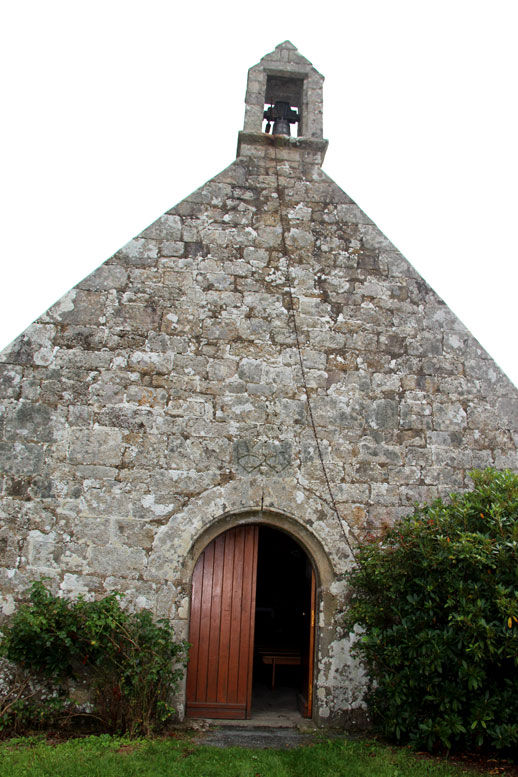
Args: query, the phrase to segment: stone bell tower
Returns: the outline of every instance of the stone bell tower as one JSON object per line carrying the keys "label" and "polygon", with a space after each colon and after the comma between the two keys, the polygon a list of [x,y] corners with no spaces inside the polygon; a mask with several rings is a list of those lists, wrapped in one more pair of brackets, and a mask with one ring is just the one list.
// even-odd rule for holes
{"label": "stone bell tower", "polygon": [[[239,132],[238,147],[238,156],[249,154],[253,154],[250,147],[264,145],[270,132],[278,137],[295,136],[297,140],[296,148],[320,152],[322,164],[328,143],[323,137],[323,86],[324,78],[312,65],[288,40],[277,46],[274,52],[263,57],[260,62],[249,70],[245,102],[245,114],[243,131]],[[273,115],[278,105],[286,106],[291,115],[290,122],[292,128],[285,126],[280,128]],[[270,112],[271,119],[267,120]]]}
{"label": "stone bell tower", "polygon": [[323,86],[324,78],[312,65],[288,40],[277,46],[274,51],[262,58],[260,62],[249,70],[245,102],[246,106],[243,133],[263,133],[264,104],[275,105],[278,101],[287,102],[299,115],[297,136],[308,139],[323,140]]}
{"label": "stone bell tower", "polygon": [[323,172],[322,75],[286,41],[249,70],[244,127],[239,134],[237,159],[138,235],[51,308],[3,352],[0,360],[1,420],[0,425],[1,545],[0,609],[8,615],[34,578],[46,577],[63,594],[97,596],[122,590],[128,607],[148,607],[173,621],[177,634],[193,643],[186,684],[176,704],[181,714],[254,718],[255,679],[274,669],[289,672],[302,712],[323,724],[355,720],[363,715],[364,678],[341,628],[341,613],[348,603],[344,578],[361,538],[409,512],[414,504],[470,487],[469,470],[488,466],[518,468],[518,392],[458,319],[350,197]]}

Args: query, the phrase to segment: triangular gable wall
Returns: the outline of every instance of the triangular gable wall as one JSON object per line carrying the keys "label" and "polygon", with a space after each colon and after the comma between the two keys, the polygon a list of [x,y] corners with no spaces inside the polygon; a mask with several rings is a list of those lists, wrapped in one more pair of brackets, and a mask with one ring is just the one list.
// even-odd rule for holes
{"label": "triangular gable wall", "polygon": [[174,620],[179,634],[186,636],[195,542],[224,516],[282,515],[294,537],[298,527],[317,543],[333,569],[334,583],[322,582],[317,717],[328,720],[361,705],[362,674],[351,661],[336,660],[348,652],[335,633],[335,613],[342,608],[340,579],[350,562],[350,546],[355,538],[407,513],[413,504],[469,487],[468,471],[489,465],[517,469],[518,392],[461,323],[362,211],[320,168],[324,141],[274,140],[254,132],[241,134],[239,159],[132,240],[41,317],[1,355],[2,416],[0,454],[3,559],[1,607],[9,614],[31,579],[47,575],[63,593],[101,593],[116,589],[126,592],[133,606],[148,606]]}

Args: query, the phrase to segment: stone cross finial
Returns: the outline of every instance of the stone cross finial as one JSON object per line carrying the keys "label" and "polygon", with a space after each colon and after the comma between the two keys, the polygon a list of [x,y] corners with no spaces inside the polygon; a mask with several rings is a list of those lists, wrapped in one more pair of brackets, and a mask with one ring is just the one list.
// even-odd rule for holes
{"label": "stone cross finial", "polygon": [[285,41],[277,46],[274,51],[264,56],[259,63],[249,69],[248,75],[244,127],[244,132],[262,132],[265,105],[271,105],[280,100],[287,102],[298,111],[299,117],[297,136],[317,140],[323,140],[323,77],[306,58],[301,55],[290,41]]}

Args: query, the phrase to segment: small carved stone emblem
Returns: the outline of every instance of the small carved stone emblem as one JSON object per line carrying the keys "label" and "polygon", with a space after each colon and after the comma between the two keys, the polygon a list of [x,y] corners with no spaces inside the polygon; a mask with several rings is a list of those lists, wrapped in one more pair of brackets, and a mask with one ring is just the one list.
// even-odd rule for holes
{"label": "small carved stone emblem", "polygon": [[256,442],[245,440],[239,440],[234,445],[233,449],[234,461],[240,474],[254,474],[271,475],[278,474],[289,466],[292,458],[291,443],[287,441],[278,442],[274,441],[266,441]]}

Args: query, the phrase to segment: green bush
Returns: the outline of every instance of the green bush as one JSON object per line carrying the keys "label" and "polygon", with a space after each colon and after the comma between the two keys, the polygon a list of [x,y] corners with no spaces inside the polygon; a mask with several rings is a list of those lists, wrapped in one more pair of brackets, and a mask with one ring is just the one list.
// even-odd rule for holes
{"label": "green bush", "polygon": [[[77,685],[85,683],[91,691],[90,696],[93,708],[88,714],[99,721],[105,730],[133,735],[148,734],[160,727],[174,712],[168,701],[182,674],[179,662],[185,663],[186,643],[176,643],[169,621],[163,619],[155,621],[148,610],[130,614],[120,607],[121,595],[116,593],[97,601],[87,601],[80,596],[75,602],[54,596],[42,582],[33,582],[30,593],[30,603],[23,605],[12,615],[3,628],[0,655],[24,670],[26,693],[20,689],[14,702],[4,702],[4,716],[0,702],[0,727],[17,726],[16,713],[22,722],[45,716],[43,710],[67,710],[67,715],[79,714],[69,700],[63,700],[64,689],[70,680]],[[46,682],[47,696],[33,689],[42,687]]]}
{"label": "green bush", "polygon": [[37,729],[54,727],[62,717],[65,712],[66,700],[57,688],[51,688],[34,682],[34,678],[21,667],[2,662],[1,671],[0,696],[0,732],[8,732],[12,734],[16,734]]}
{"label": "green bush", "polygon": [[368,698],[371,715],[386,735],[431,750],[434,746],[511,748],[518,746],[518,476],[508,471],[500,472],[490,469],[471,473],[475,490],[461,495],[451,495],[449,505],[439,500],[423,507],[359,549],[356,568],[350,573],[351,598],[345,619],[347,628],[359,632],[355,646],[369,673],[371,682]]}

